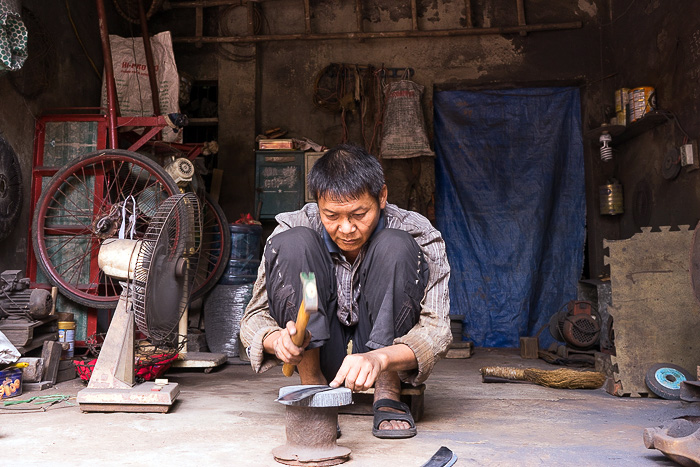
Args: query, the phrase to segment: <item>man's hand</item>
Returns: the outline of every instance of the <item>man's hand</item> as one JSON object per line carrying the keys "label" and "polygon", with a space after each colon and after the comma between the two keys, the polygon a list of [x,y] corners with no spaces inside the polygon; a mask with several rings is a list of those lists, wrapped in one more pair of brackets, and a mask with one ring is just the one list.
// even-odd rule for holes
{"label": "man's hand", "polygon": [[309,345],[311,338],[310,332],[306,330],[304,341],[301,346],[297,346],[293,343],[292,338],[296,333],[295,322],[289,321],[284,329],[276,331],[268,336],[263,343],[265,350],[275,355],[281,362],[297,365],[301,362],[305,348]]}
{"label": "man's hand", "polygon": [[341,366],[330,386],[336,388],[341,386],[344,382],[346,387],[355,392],[367,390],[373,386],[379,375],[384,369],[384,363],[387,358],[380,353],[370,352],[365,353],[349,355],[345,357]]}

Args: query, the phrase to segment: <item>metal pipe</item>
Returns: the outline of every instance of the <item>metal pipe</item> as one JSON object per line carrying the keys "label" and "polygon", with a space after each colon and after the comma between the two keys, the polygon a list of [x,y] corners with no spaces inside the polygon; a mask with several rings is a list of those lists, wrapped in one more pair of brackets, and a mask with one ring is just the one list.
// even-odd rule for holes
{"label": "metal pipe", "polygon": [[[203,7],[195,7],[195,36],[199,37],[203,36]],[[195,44],[197,48],[202,48],[202,43],[200,42]]]}
{"label": "metal pipe", "polygon": [[118,149],[118,131],[117,120],[119,113],[119,106],[115,83],[111,48],[109,40],[109,35],[106,24],[106,14],[103,0],[96,0],[98,19],[103,56],[104,66],[104,77],[106,85],[108,112],[110,143],[110,149]]}
{"label": "metal pipe", "polygon": [[468,28],[472,28],[473,26],[472,13],[472,9],[471,0],[465,0],[465,5],[466,27]]}
{"label": "metal pipe", "polygon": [[306,34],[311,34],[310,10],[310,4],[309,0],[304,0],[304,4],[305,24],[305,30]]}
{"label": "metal pipe", "polygon": [[248,28],[248,35],[251,36],[255,35],[254,14],[254,10],[253,12],[254,7],[253,3],[249,1],[246,4]]}
{"label": "metal pipe", "polygon": [[[518,23],[521,27],[522,26],[526,25],[525,15],[524,0],[516,0]],[[526,35],[526,31],[521,31],[520,34],[522,36]]]}
{"label": "metal pipe", "polygon": [[142,0],[138,0],[138,4],[140,19],[141,32],[143,41],[149,81],[151,91],[153,111],[156,116],[160,115],[159,96],[159,92],[152,49],[150,40],[150,36],[148,31],[146,14]]}
{"label": "metal pipe", "polygon": [[410,2],[411,10],[412,26],[412,30],[414,31],[418,30],[417,13],[417,9],[416,0],[411,0]]}
{"label": "metal pipe", "polygon": [[[164,2],[162,8],[166,10],[169,9],[187,8],[202,7],[230,6],[236,5],[237,6],[241,4],[241,0],[198,0],[200,1],[178,2]],[[251,3],[250,1],[245,3]]]}
{"label": "metal pipe", "polygon": [[302,40],[332,40],[355,39],[401,38],[424,37],[446,37],[480,35],[495,35],[510,34],[573,29],[578,29],[582,27],[582,22],[538,24],[533,25],[481,28],[438,30],[399,31],[379,32],[356,32],[312,34],[291,34],[219,37],[173,37],[173,43],[193,43],[200,41],[207,43],[234,43],[257,42]]}
{"label": "metal pipe", "polygon": [[363,9],[362,0],[356,0],[356,9],[355,7],[357,26],[357,31],[359,32],[363,32]]}

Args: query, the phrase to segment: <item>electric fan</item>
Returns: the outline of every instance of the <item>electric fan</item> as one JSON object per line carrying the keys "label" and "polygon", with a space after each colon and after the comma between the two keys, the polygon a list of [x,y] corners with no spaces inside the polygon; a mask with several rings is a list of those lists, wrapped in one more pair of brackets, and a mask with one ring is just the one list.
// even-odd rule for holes
{"label": "electric fan", "polygon": [[159,207],[149,223],[147,231],[141,240],[116,239],[105,241],[99,252],[98,262],[104,273],[127,281],[122,284],[123,290],[87,387],[78,393],[77,400],[82,411],[167,412],[180,391],[177,384],[159,380],[135,385],[134,350],[135,344],[134,321],[140,331],[145,334],[153,345],[178,345],[178,325],[187,308],[197,264],[201,234],[198,200],[193,193],[184,193],[167,198]]}

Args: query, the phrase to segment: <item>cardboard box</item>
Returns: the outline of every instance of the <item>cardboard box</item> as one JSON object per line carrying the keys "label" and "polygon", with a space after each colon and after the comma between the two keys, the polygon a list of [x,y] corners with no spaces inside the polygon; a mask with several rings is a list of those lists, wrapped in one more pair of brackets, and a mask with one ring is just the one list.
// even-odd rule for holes
{"label": "cardboard box", "polygon": [[0,371],[0,399],[4,399],[22,395],[22,370],[18,368],[11,368]]}

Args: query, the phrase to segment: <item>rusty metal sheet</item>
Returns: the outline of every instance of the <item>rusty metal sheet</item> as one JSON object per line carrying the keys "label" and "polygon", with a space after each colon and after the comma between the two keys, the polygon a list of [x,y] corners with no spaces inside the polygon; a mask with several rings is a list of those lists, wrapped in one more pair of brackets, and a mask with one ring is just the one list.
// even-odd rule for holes
{"label": "rusty metal sheet", "polygon": [[610,264],[612,300],[609,310],[614,319],[613,326],[615,337],[616,356],[611,357],[614,371],[614,380],[609,392],[621,396],[645,397],[652,396],[644,381],[645,373],[654,363],[669,362],[685,368],[694,368],[700,358],[700,348],[697,330],[700,323],[700,307],[695,299],[689,276],[691,246],[693,233],[688,226],[680,226],[680,230],[670,232],[670,227],[662,227],[660,232],[652,232],[648,226],[629,239],[612,241],[604,240],[604,247],[610,248],[606,264]]}

